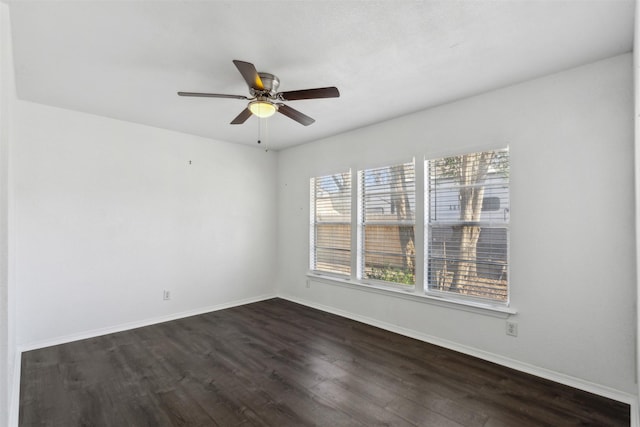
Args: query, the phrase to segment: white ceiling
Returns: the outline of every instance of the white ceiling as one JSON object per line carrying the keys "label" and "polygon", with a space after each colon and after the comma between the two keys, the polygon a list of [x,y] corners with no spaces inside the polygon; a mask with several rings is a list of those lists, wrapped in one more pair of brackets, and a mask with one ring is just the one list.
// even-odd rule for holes
{"label": "white ceiling", "polygon": [[317,119],[307,128],[278,113],[267,121],[270,148],[279,149],[314,140],[504,86],[632,50],[635,1],[550,1],[453,1],[85,1],[9,1],[12,31],[17,92],[21,99],[236,143],[256,145],[259,119],[252,117],[243,125],[228,124],[246,106],[246,100],[178,97],[176,91],[193,91],[248,95],[247,87],[231,60],[238,59],[254,63],[259,71],[274,73],[281,79],[280,91],[329,86],[338,86],[341,98],[292,101],[287,104]]}

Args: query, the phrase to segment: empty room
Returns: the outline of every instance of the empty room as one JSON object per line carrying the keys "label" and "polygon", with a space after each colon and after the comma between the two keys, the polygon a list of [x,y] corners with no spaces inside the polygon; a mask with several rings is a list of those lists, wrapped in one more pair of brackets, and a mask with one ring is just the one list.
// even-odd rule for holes
{"label": "empty room", "polygon": [[24,1],[0,0],[0,426],[467,426],[640,426],[638,398],[638,295],[639,117],[637,4],[634,0],[394,1]]}

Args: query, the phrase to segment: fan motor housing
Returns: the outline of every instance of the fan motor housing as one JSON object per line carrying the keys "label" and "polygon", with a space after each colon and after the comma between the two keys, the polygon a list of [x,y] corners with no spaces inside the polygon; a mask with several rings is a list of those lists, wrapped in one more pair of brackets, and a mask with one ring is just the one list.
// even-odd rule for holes
{"label": "fan motor housing", "polygon": [[259,75],[264,87],[264,90],[269,92],[272,96],[276,92],[279,86],[280,82],[277,76],[272,74],[263,72],[259,72],[258,75]]}

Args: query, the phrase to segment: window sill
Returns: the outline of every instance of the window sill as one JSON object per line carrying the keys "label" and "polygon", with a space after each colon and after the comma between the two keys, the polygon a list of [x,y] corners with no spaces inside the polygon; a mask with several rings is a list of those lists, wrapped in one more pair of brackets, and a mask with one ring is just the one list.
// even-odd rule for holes
{"label": "window sill", "polygon": [[456,300],[445,297],[423,294],[417,292],[413,289],[402,289],[394,287],[390,287],[356,281],[347,278],[343,278],[329,275],[324,275],[312,272],[308,272],[307,277],[319,282],[331,285],[344,286],[362,291],[370,292],[398,298],[450,308],[499,318],[507,318],[518,313],[516,310],[510,307],[490,304],[476,301],[464,300]]}

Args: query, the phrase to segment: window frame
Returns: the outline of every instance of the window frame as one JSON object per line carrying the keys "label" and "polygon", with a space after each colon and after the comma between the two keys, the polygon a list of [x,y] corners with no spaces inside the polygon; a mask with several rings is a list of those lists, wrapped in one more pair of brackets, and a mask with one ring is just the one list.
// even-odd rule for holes
{"label": "window frame", "polygon": [[[423,282],[424,294],[453,301],[469,301],[499,306],[508,307],[511,301],[510,250],[510,171],[511,163],[509,146],[500,148],[473,150],[467,150],[458,154],[439,156],[434,156],[425,159],[423,168],[424,172],[424,238],[423,242],[424,252],[424,275]],[[453,227],[466,225],[464,220],[431,221],[431,186],[430,182],[431,172],[430,162],[468,155],[475,155],[489,152],[506,153],[506,159],[507,171],[505,180],[502,184],[506,189],[506,208],[504,208],[504,221],[485,221],[479,220],[476,225],[482,230],[499,230],[504,229],[505,235],[505,250],[503,272],[506,277],[505,291],[506,295],[504,299],[493,298],[485,296],[471,295],[432,288],[430,281],[432,274],[430,267],[432,263],[431,237],[430,229],[434,223],[440,227],[449,225]],[[484,206],[485,199],[483,194],[483,207],[480,211],[485,211]],[[499,263],[485,263],[489,265],[499,265]],[[445,262],[450,258],[444,258]],[[476,262],[477,267],[477,260],[469,262]]]}
{"label": "window frame", "polygon": [[[427,234],[428,210],[427,163],[429,159],[461,155],[475,152],[509,150],[508,145],[489,145],[477,147],[470,147],[460,150],[437,152],[422,156],[419,161],[416,157],[393,156],[389,161],[351,165],[350,173],[351,179],[351,244],[350,248],[351,262],[351,275],[337,275],[329,272],[308,270],[307,275],[306,287],[310,288],[312,283],[316,283],[320,286],[332,285],[377,294],[473,313],[504,319],[518,313],[512,305],[512,284],[509,268],[507,266],[507,274],[509,279],[507,300],[503,302],[491,299],[470,297],[444,292],[429,290],[427,279],[428,257],[427,246],[428,238]],[[361,171],[405,163],[409,161],[414,162],[415,184],[415,218],[414,232],[415,254],[415,284],[410,286],[372,279],[362,278],[361,269],[362,265],[360,251],[362,244],[360,183],[359,178]],[[507,233],[507,262],[510,267],[510,229]]]}
{"label": "window frame", "polygon": [[[353,245],[351,237],[353,226],[352,214],[353,208],[353,189],[352,170],[313,177],[310,178],[310,225],[309,246],[310,250],[309,257],[309,270],[316,274],[333,276],[342,278],[347,277],[351,277],[353,269],[352,264]],[[317,203],[318,195],[316,183],[318,180],[331,179],[336,175],[340,175],[344,177],[348,177],[348,194],[347,198],[349,211],[344,215],[346,219],[342,221],[319,221],[317,215],[318,207]],[[346,273],[328,269],[318,269],[318,225],[344,225],[348,226],[348,249],[344,249],[337,247],[321,247],[330,253],[336,251],[334,253],[347,252],[349,261]]]}
{"label": "window frame", "polygon": [[[418,193],[417,184],[416,163],[414,157],[410,161],[401,163],[388,164],[383,166],[359,169],[357,172],[357,241],[357,248],[356,252],[357,260],[356,280],[366,284],[373,284],[379,286],[386,286],[406,290],[415,290],[418,282],[418,264],[417,266],[418,254],[416,253],[417,245],[417,219],[416,215],[418,206],[416,197]],[[390,169],[397,167],[404,167],[411,165],[410,171],[413,176],[412,185],[409,203],[409,208],[413,199],[413,212],[410,213],[411,218],[402,220],[383,219],[375,220],[369,220],[369,224],[380,227],[388,226],[392,227],[397,226],[413,226],[413,243],[414,247],[413,262],[413,283],[409,284],[379,279],[366,276],[367,249],[366,244],[367,209],[366,202],[367,198],[365,178],[367,173]],[[398,256],[393,253],[382,252],[377,256]],[[387,192],[379,192],[373,194],[387,194],[391,197],[394,192],[391,191]]]}

